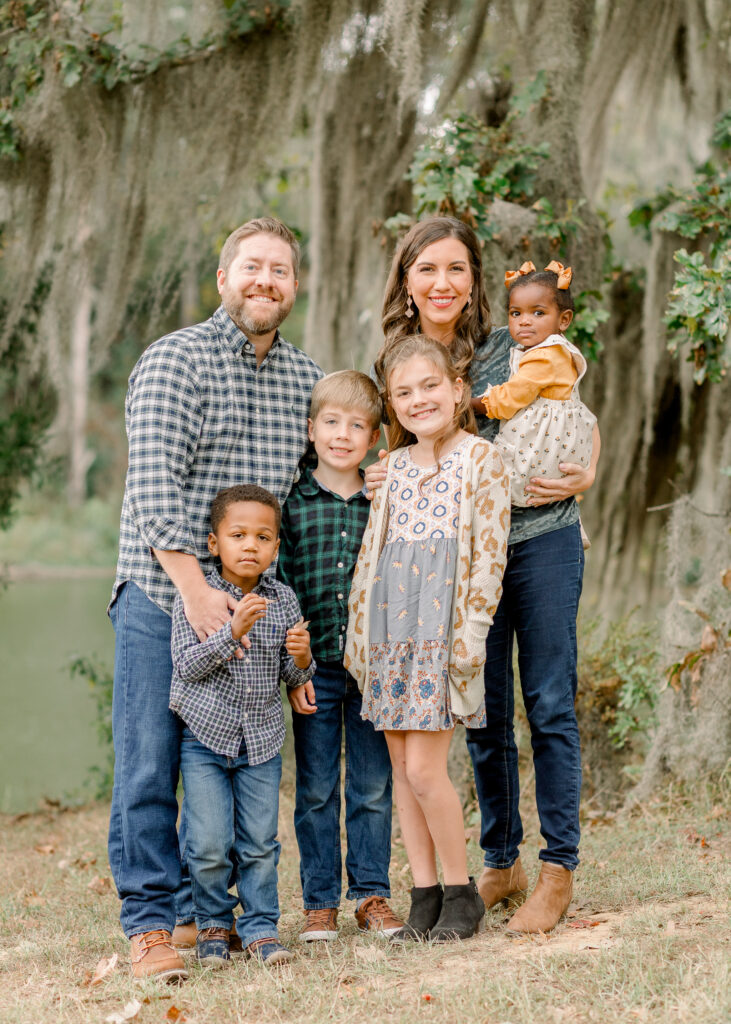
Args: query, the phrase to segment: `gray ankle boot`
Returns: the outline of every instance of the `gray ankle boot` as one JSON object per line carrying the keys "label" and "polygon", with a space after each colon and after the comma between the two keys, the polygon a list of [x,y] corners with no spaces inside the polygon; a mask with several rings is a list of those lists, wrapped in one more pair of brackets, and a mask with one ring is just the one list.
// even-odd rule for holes
{"label": "gray ankle boot", "polygon": [[443,894],[442,886],[437,884],[431,887],[411,888],[411,906],[408,918],[403,927],[390,936],[391,942],[402,943],[409,940],[424,940],[430,938],[430,931],[434,926],[439,918],[442,906]]}
{"label": "gray ankle boot", "polygon": [[430,932],[430,939],[437,942],[442,942],[468,938],[477,933],[479,924],[485,913],[485,905],[477,890],[474,879],[471,875],[467,885],[445,886],[441,912],[437,922]]}

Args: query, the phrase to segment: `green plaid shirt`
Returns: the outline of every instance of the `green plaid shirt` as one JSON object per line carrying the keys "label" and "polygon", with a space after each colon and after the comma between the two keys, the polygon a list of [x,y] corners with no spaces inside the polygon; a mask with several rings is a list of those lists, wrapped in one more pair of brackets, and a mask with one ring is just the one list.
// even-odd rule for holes
{"label": "green plaid shirt", "polygon": [[342,662],[348,616],[348,601],[352,578],[370,510],[370,503],[361,490],[346,500],[321,485],[314,477],[310,469],[306,469],[294,486],[284,506],[280,533],[281,541],[277,569],[278,578],[294,590],[305,620],[310,620],[312,654],[318,662]]}

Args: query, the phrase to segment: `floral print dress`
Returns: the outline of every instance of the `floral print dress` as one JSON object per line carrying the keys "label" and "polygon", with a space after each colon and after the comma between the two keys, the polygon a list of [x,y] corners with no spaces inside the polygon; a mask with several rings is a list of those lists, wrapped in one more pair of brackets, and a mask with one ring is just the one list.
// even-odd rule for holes
{"label": "floral print dress", "polygon": [[485,726],[484,702],[470,717],[458,718],[450,709],[448,678],[449,635],[457,557],[457,530],[465,438],[442,460],[438,474],[433,467],[421,467],[413,461],[409,450],[397,457],[388,497],[388,529],[375,576],[371,600],[369,658],[370,687],[362,707],[362,717],[372,722],[376,730],[442,730],[452,728],[457,720],[473,728]]}

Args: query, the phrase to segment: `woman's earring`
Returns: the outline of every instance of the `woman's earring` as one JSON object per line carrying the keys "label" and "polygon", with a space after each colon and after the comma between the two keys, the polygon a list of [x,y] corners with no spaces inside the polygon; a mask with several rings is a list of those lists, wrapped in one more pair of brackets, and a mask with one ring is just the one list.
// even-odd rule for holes
{"label": "woman's earring", "polygon": [[414,311],[412,305],[412,297],[409,293],[406,306],[406,316],[411,319],[414,315]]}

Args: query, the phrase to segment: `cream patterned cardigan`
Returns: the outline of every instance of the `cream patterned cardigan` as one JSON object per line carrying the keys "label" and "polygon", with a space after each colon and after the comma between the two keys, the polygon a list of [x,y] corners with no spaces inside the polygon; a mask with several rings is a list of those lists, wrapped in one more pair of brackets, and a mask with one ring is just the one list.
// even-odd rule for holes
{"label": "cream patterned cardigan", "polygon": [[[472,714],[477,710],[484,695],[483,668],[485,660],[485,641],[501,595],[510,521],[510,485],[501,458],[491,443],[475,435],[465,449],[458,528],[458,584],[454,589],[451,617],[449,663],[449,692],[452,711],[461,716]],[[386,480],[376,491],[354,574],[349,603],[349,620],[343,666],[355,677],[361,691],[365,693],[369,686],[369,619],[373,581],[388,527],[388,496],[395,457],[407,450],[403,448],[390,453]]]}

